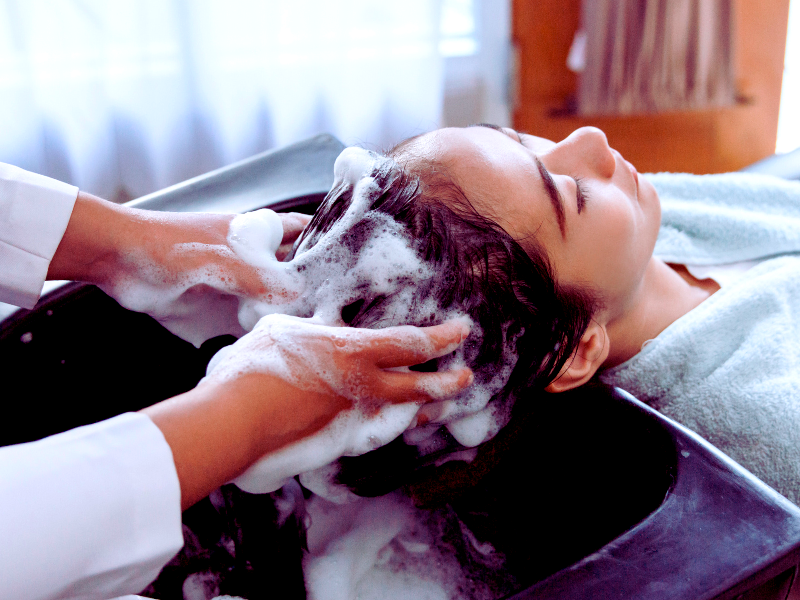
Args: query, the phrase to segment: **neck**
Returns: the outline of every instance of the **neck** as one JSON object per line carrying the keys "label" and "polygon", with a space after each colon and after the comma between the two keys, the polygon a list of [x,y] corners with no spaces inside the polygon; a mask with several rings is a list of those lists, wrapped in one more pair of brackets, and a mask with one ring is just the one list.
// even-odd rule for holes
{"label": "neck", "polygon": [[697,280],[682,266],[671,267],[659,259],[653,257],[647,267],[639,290],[627,309],[622,312],[619,316],[608,321],[607,328],[610,345],[609,355],[602,368],[613,367],[635,356],[641,349],[645,342],[654,338],[675,321],[689,312],[713,294],[720,287],[711,280]]}

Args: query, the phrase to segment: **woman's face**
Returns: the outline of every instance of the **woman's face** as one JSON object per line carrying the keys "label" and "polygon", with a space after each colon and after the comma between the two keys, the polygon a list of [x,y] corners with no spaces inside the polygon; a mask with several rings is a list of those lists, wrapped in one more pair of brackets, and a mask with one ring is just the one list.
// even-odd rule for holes
{"label": "woman's face", "polygon": [[526,239],[534,239],[546,250],[560,283],[589,285],[600,294],[612,318],[629,306],[640,286],[646,268],[651,259],[660,223],[660,205],[656,191],[619,153],[609,147],[604,133],[597,128],[580,128],[559,143],[507,129],[497,130],[490,127],[478,126],[463,129],[447,128],[424,135],[413,142],[414,154],[445,164],[477,210],[495,221],[524,246]]}

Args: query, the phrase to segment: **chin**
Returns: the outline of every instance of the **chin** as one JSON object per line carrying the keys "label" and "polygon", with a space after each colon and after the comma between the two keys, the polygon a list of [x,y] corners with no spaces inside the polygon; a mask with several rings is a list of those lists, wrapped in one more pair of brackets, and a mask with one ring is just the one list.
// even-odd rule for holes
{"label": "chin", "polygon": [[644,178],[640,178],[639,193],[639,204],[643,214],[648,221],[652,221],[653,225],[654,233],[657,236],[660,225],[661,217],[661,209],[660,200],[657,192],[653,185]]}
{"label": "chin", "polygon": [[640,178],[639,201],[643,216],[648,232],[648,257],[652,259],[652,256],[660,229],[661,219],[661,209],[660,200],[654,187],[648,182],[644,178]]}
{"label": "chin", "polygon": [[639,179],[639,199],[640,203],[645,204],[645,203],[658,205],[659,209],[659,216],[660,214],[660,200],[657,192],[654,186],[647,178],[640,176]]}

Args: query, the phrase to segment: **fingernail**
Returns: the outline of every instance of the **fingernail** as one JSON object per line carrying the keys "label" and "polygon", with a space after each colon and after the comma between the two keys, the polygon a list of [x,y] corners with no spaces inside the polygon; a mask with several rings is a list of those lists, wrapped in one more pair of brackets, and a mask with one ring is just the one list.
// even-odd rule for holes
{"label": "fingernail", "polygon": [[474,383],[474,373],[470,372],[469,376],[468,377],[467,382],[465,385],[466,388]]}

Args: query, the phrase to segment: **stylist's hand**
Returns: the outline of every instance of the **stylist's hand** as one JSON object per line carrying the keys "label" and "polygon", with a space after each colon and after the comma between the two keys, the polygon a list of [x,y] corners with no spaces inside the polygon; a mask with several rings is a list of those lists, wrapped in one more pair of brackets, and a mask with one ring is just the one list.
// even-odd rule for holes
{"label": "stylist's hand", "polygon": [[283,230],[283,236],[281,244],[276,252],[276,256],[277,260],[282,261],[286,258],[292,249],[293,245],[310,221],[312,216],[299,213],[277,213],[282,222]]}
{"label": "stylist's hand", "polygon": [[[390,370],[395,367],[415,365],[451,352],[465,339],[468,329],[462,321],[451,321],[431,328],[395,327],[379,330],[340,328],[317,325],[308,320],[273,314],[261,320],[255,329],[219,354],[209,367],[209,374],[194,390],[144,410],[162,431],[172,450],[181,486],[183,508],[189,506],[223,483],[232,480],[258,459],[317,432],[333,420],[341,411],[356,407],[367,413],[376,411],[385,403],[410,402],[420,404],[453,396],[472,382],[472,374],[468,368],[436,373],[398,372]],[[281,464],[274,475],[277,480],[320,466],[315,464]]]}
{"label": "stylist's hand", "polygon": [[203,382],[231,385],[247,373],[277,376],[290,385],[334,404],[338,407],[358,403],[363,410],[374,412],[382,403],[413,402],[420,404],[442,397],[449,397],[468,384],[471,372],[467,367],[451,372],[422,373],[392,370],[401,367],[416,365],[453,352],[469,333],[469,326],[458,320],[427,328],[401,326],[382,329],[365,329],[320,325],[309,319],[279,314],[263,317],[251,332],[232,345],[222,349],[210,362],[207,376]]}
{"label": "stylist's hand", "polygon": [[[64,236],[50,265],[47,278],[79,280],[96,284],[127,308],[152,315],[174,333],[198,345],[207,339],[222,334],[242,335],[244,331],[237,320],[238,297],[260,298],[272,293],[280,295],[281,290],[270,289],[269,282],[257,268],[245,261],[229,246],[229,226],[235,214],[173,213],[140,210],[113,204],[80,192]],[[295,213],[279,214],[283,228],[283,238],[276,252],[279,261],[284,258],[311,217]]]}

